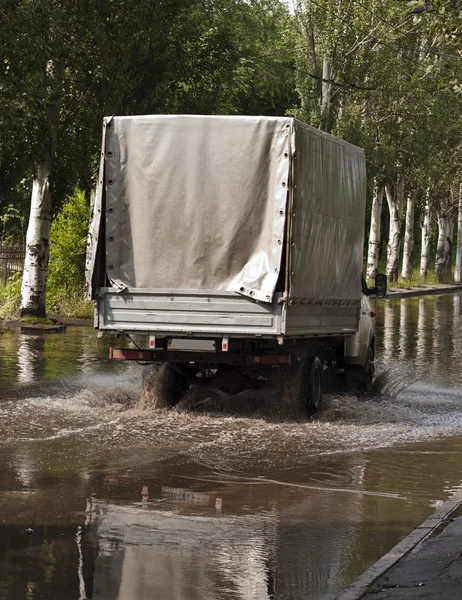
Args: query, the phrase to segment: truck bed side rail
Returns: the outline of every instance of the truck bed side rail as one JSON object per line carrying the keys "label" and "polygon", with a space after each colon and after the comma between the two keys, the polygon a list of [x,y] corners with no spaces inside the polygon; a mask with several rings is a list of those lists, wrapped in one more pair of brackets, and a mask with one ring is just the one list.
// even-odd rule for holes
{"label": "truck bed side rail", "polygon": [[98,295],[95,325],[99,330],[107,332],[148,333],[179,335],[200,334],[204,337],[222,335],[280,336],[282,331],[283,305],[277,302],[280,295],[276,295],[272,304],[258,302],[233,292],[194,292],[127,289],[119,293],[113,288],[101,288]]}

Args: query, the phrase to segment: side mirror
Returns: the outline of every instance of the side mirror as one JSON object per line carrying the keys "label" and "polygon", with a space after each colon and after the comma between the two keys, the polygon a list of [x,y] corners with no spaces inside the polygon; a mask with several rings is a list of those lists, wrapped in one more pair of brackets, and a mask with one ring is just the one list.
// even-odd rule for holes
{"label": "side mirror", "polygon": [[378,298],[382,298],[386,296],[387,290],[387,276],[384,274],[377,274],[375,278],[375,293]]}

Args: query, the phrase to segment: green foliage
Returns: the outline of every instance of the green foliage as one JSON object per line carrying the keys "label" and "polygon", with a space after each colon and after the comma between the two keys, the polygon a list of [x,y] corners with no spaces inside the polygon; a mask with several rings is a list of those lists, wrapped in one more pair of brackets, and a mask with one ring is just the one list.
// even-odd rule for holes
{"label": "green foliage", "polygon": [[30,315],[26,316],[20,317],[20,321],[27,324],[34,325],[54,325],[58,324],[54,321],[48,318],[38,317]]}
{"label": "green foliage", "polygon": [[453,45],[458,51],[460,47],[460,36],[462,33],[462,7],[459,0],[410,0],[409,5],[410,9],[414,17],[415,22],[422,22],[422,25],[432,34],[437,36],[440,41]]}
{"label": "green foliage", "polygon": [[85,272],[86,245],[90,208],[83,192],[77,189],[73,195],[67,197],[60,212],[52,223],[50,235],[50,255],[48,271],[47,296],[47,309],[51,312],[57,312],[72,300],[74,304],[76,294],[83,297],[83,291]]}
{"label": "green foliage", "polygon": [[75,291],[67,292],[60,295],[56,295],[54,301],[52,308],[52,312],[64,318],[81,319],[92,319],[94,314],[94,305],[93,301],[85,299],[82,290],[77,290]]}
{"label": "green foliage", "polygon": [[[406,189],[420,199],[430,196],[433,214],[447,201],[449,188],[456,182],[461,161],[462,61],[460,57],[461,3],[450,0],[414,0],[407,2],[383,2],[379,0],[298,0],[292,16],[282,0],[170,0],[164,3],[147,0],[65,3],[58,0],[14,0],[3,4],[0,44],[0,237],[5,241],[22,239],[31,194],[31,183],[42,147],[52,100],[57,99],[60,117],[54,176],[54,208],[58,215],[53,226],[47,305],[52,310],[63,310],[73,297],[78,306],[82,275],[84,230],[67,228],[65,220],[87,224],[75,195],[71,209],[68,198],[75,187],[89,194],[98,164],[102,119],[104,115],[163,113],[261,114],[290,114],[366,149],[369,204],[375,183],[395,182],[398,171],[405,175]],[[47,66],[52,61],[58,77],[47,77]],[[88,314],[88,305],[78,309]],[[425,10],[409,13],[420,6]]]}
{"label": "green foliage", "polygon": [[11,204],[9,204],[0,215],[0,220],[1,232],[0,239],[1,243],[12,243],[18,239],[22,241],[24,240],[24,223],[25,219],[21,212]]}
{"label": "green foliage", "polygon": [[[57,207],[76,186],[89,192],[97,163],[103,117],[112,114],[197,113],[283,114],[296,100],[293,71],[273,68],[272,64],[255,57],[279,52],[290,45],[289,32],[291,21],[287,7],[278,0],[172,0],[160,3],[149,0],[113,0],[109,3],[85,2],[70,5],[56,0],[18,0],[6,3],[2,13],[0,105],[0,207],[5,203],[22,204],[21,181],[32,179],[43,142],[51,101],[59,88],[60,119],[54,181],[55,188],[54,201]],[[47,77],[47,65],[52,59],[58,78]]]}
{"label": "green foliage", "polygon": [[[399,275],[398,280],[390,284],[389,287],[395,289],[406,289],[416,287],[424,287],[427,285],[454,284],[454,279],[451,273],[445,273],[442,278],[438,279],[434,270],[430,270],[426,279],[420,276],[420,268],[415,268],[412,272],[411,279],[404,280]],[[373,287],[373,281],[368,282],[369,287]]]}
{"label": "green foliage", "polygon": [[[301,0],[296,14],[300,39],[296,49],[297,85],[302,104],[295,114],[313,125],[364,148],[366,153],[368,201],[371,206],[374,187],[385,184],[393,193],[398,178],[405,177],[404,199],[411,194],[416,200],[416,217],[421,214],[427,197],[434,215],[448,210],[449,199],[459,187],[462,156],[462,95],[457,93],[455,82],[462,81],[462,62],[458,48],[448,31],[456,31],[460,24],[461,3],[439,0],[412,2],[398,2],[331,0],[315,1]],[[431,8],[414,17],[408,10],[418,4]],[[443,25],[442,16],[451,17],[447,25]],[[435,33],[438,19],[440,31]]]}
{"label": "green foliage", "polygon": [[8,278],[5,286],[0,291],[0,302],[2,305],[0,308],[0,319],[10,320],[18,317],[21,299],[22,273],[15,273]]}

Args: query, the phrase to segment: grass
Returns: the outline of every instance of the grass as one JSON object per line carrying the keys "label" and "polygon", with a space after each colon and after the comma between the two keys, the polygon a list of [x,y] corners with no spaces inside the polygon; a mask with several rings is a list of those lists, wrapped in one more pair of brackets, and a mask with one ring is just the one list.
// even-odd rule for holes
{"label": "grass", "polygon": [[389,288],[393,288],[404,289],[412,287],[422,287],[426,285],[451,284],[454,284],[454,279],[452,273],[445,273],[439,280],[434,271],[430,271],[426,279],[421,277],[419,268],[414,268],[410,279],[402,279],[401,275],[399,276],[398,281],[389,283]]}
{"label": "grass", "polygon": [[27,324],[34,325],[54,325],[58,324],[56,321],[48,318],[42,318],[30,315],[27,316],[21,317],[20,316],[20,321]]}
{"label": "grass", "polygon": [[[88,300],[83,297],[83,290],[70,290],[61,289],[57,290],[49,289],[47,295],[47,313],[60,315],[61,317],[79,319],[93,319],[94,307],[93,301]],[[42,324],[46,325],[53,324],[56,322],[49,319],[42,320],[34,317],[28,317],[20,318],[21,283],[21,279],[15,276],[9,279],[6,286],[3,280],[0,281],[0,320],[11,321],[20,321],[31,324]]]}
{"label": "grass", "polygon": [[10,321],[19,319],[20,300],[20,296],[19,298],[4,300],[0,295],[0,320]]}
{"label": "grass", "polygon": [[[430,268],[426,279],[420,276],[420,255],[414,257],[412,273],[410,279],[403,279],[401,276],[402,263],[399,264],[399,272],[398,281],[394,282],[388,282],[388,289],[393,288],[404,289],[414,287],[424,287],[425,285],[454,284],[453,271],[447,272],[439,279],[438,279],[434,270],[435,261],[433,256],[430,262]],[[378,273],[386,273],[386,252],[383,252],[378,267]],[[375,283],[371,280],[367,280],[368,287],[373,287]],[[363,267],[365,273],[366,270],[366,264],[367,258],[365,255]],[[455,257],[453,263],[455,265]]]}
{"label": "grass", "polygon": [[79,319],[92,319],[94,314],[94,305],[93,301],[85,299],[81,292],[75,291],[53,299],[53,301],[48,307],[48,312],[62,316],[60,317]]}

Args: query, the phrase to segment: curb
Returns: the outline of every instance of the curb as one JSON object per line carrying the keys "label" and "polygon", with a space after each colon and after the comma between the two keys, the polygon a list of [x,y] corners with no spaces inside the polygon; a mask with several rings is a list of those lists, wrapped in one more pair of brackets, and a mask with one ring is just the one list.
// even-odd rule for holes
{"label": "curb", "polygon": [[66,326],[63,325],[59,326],[36,325],[34,326],[20,326],[20,332],[24,334],[28,334],[35,335],[45,333],[49,334],[52,333],[66,333]]}
{"label": "curb", "polygon": [[359,578],[337,597],[337,600],[360,600],[368,590],[367,588],[379,577],[382,575],[426,538],[430,534],[462,503],[462,490],[457,492],[427,519],[392,549],[362,574]]}
{"label": "curb", "polygon": [[456,285],[448,284],[444,286],[433,287],[429,286],[424,288],[419,288],[403,289],[401,290],[397,288],[391,289],[386,295],[385,299],[391,299],[407,297],[414,297],[432,295],[438,295],[443,294],[454,293],[462,291],[462,285]]}

